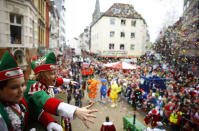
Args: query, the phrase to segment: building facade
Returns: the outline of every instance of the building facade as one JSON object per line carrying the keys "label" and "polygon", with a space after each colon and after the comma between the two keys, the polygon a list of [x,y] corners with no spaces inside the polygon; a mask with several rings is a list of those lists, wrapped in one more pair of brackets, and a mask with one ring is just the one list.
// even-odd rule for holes
{"label": "building facade", "polygon": [[25,79],[27,79],[32,69],[28,68],[27,68],[30,63],[32,58],[38,56],[43,55],[48,52],[47,51],[49,46],[49,35],[48,37],[49,31],[49,15],[48,17],[47,13],[49,10],[48,4],[49,0],[0,0],[0,57],[2,56],[5,51],[10,51],[15,57],[19,65],[24,71],[25,75]]}
{"label": "building facade", "polygon": [[90,38],[90,27],[88,26],[84,29],[83,33],[81,33],[79,37],[81,50],[84,51],[89,52]]}
{"label": "building facade", "polygon": [[137,13],[131,5],[115,3],[115,4],[104,13],[100,16],[100,18],[92,24],[90,28],[91,42],[90,51],[97,54],[101,56],[126,57],[138,57],[144,54],[146,50],[145,50],[149,37],[147,34],[147,26],[144,19]]}
{"label": "building facade", "polygon": [[184,3],[184,9],[183,16],[175,23],[171,26],[164,30],[159,34],[161,34],[157,40],[154,44],[154,48],[156,52],[161,54],[163,59],[165,60],[169,63],[174,63],[182,66],[181,68],[186,70],[191,68],[197,65],[198,67],[199,59],[199,48],[198,44],[199,40],[199,25],[198,27],[199,19],[199,13],[198,15],[199,9],[198,10],[199,1],[197,0],[185,0]]}
{"label": "building facade", "polygon": [[45,15],[47,14],[46,11],[47,11],[46,6],[46,1],[42,0],[32,0],[32,4],[36,7],[38,12],[37,14],[37,18],[38,24],[37,22],[38,33],[37,31],[38,39],[38,47],[37,47],[39,55],[44,55],[47,51],[47,49],[49,45],[49,40],[48,42],[49,36],[48,37],[49,31],[48,32],[49,25],[49,19],[47,22],[46,18],[49,18]]}
{"label": "building facade", "polygon": [[74,38],[70,40],[69,45],[69,46],[73,51],[72,50],[73,54],[74,55],[81,55],[81,40],[75,37]]}
{"label": "building facade", "polygon": [[65,0],[54,0],[55,2],[56,7],[58,11],[60,17],[59,22],[59,38],[60,36],[59,41],[59,48],[62,52],[63,50],[63,49],[66,45],[66,21],[65,23],[66,19],[66,11],[65,4]]}
{"label": "building facade", "polygon": [[183,55],[184,54],[190,56],[199,56],[199,48],[198,44],[199,40],[199,24],[198,26],[199,20],[199,1],[197,0],[184,0],[184,10],[182,20],[180,24],[182,25],[181,28],[182,33],[181,37],[183,45],[187,45],[182,47],[187,47],[184,49],[188,51],[184,52],[183,53],[183,49],[180,53]]}
{"label": "building facade", "polygon": [[26,66],[27,62],[25,57],[29,51],[37,47],[38,47],[38,27],[37,29],[38,21],[38,11],[33,2],[32,1],[22,0],[1,0],[0,3],[0,48],[2,53],[6,50],[10,50],[15,56],[20,66]]}
{"label": "building facade", "polygon": [[59,16],[58,11],[55,5],[54,1],[50,1],[50,10],[49,14],[50,20],[50,40],[49,44],[50,42],[49,46],[50,44],[49,48],[50,50],[54,50],[58,48],[56,47],[59,47]]}

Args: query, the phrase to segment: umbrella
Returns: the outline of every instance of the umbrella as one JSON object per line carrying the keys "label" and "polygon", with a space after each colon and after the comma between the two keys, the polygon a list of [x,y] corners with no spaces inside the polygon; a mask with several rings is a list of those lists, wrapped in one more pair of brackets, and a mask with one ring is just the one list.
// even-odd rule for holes
{"label": "umbrella", "polygon": [[121,62],[117,62],[104,64],[105,67],[116,69],[125,69],[123,70],[127,69],[125,70],[131,70],[136,69],[136,65],[133,65],[123,61]]}
{"label": "umbrella", "polygon": [[111,63],[103,64],[104,67],[112,67],[114,65],[120,63],[118,62],[115,62]]}

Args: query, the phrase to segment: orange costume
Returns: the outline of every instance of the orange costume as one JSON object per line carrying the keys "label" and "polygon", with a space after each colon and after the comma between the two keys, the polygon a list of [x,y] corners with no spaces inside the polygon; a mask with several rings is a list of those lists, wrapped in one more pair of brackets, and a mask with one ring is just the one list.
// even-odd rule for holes
{"label": "orange costume", "polygon": [[89,98],[92,98],[93,99],[97,97],[97,92],[98,86],[97,86],[99,83],[100,82],[93,79],[92,80],[88,80],[88,83],[91,85],[88,87],[89,91],[89,95],[88,93]]}

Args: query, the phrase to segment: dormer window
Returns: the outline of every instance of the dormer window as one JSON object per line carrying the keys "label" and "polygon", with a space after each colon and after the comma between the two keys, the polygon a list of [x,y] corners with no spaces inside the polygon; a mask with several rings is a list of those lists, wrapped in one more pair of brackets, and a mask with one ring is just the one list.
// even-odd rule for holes
{"label": "dormer window", "polygon": [[121,11],[121,9],[119,8],[114,8],[114,12],[115,14],[119,14]]}
{"label": "dormer window", "polygon": [[130,10],[128,9],[124,9],[124,14],[129,14],[130,12]]}

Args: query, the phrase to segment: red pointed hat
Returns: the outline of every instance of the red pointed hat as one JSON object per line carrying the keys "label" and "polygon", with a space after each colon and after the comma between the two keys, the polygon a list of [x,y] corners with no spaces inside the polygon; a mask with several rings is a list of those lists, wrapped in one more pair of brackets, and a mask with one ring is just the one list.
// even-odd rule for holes
{"label": "red pointed hat", "polygon": [[23,72],[19,66],[18,68],[18,65],[16,61],[14,56],[9,52],[5,52],[2,57],[0,61],[0,81],[9,80],[7,79],[22,77],[24,76]]}
{"label": "red pointed hat", "polygon": [[57,68],[57,61],[54,53],[52,52],[49,53],[41,58],[38,59],[32,62],[31,63],[31,68],[34,70],[35,74],[36,74],[43,71],[49,71],[56,70]]}

